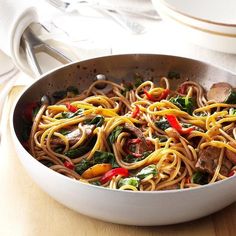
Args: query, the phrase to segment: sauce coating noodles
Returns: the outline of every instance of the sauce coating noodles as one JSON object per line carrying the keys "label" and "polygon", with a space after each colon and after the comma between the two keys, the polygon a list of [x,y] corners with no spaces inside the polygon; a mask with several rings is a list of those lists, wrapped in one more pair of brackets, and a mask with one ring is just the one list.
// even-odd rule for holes
{"label": "sauce coating noodles", "polygon": [[[80,94],[66,97],[58,101],[53,105],[45,104],[41,105],[34,119],[29,139],[29,151],[36,159],[53,170],[64,175],[89,184],[100,185],[107,188],[138,191],[148,191],[189,188],[211,183],[225,179],[234,174],[236,162],[236,145],[235,136],[236,108],[235,104],[208,99],[205,91],[199,84],[189,81],[182,83],[176,91],[172,90],[168,79],[164,77],[160,80],[161,87],[150,81],[142,81],[136,86],[129,83],[118,84],[103,80],[94,82],[87,90]],[[105,93],[95,87],[100,84],[110,86],[109,92]]]}

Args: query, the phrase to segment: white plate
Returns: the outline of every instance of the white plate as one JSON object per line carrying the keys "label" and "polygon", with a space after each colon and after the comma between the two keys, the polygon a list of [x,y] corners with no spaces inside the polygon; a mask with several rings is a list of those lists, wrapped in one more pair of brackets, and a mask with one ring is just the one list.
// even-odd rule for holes
{"label": "white plate", "polygon": [[[196,3],[192,5],[187,3],[186,6],[182,8],[177,8],[177,5],[170,5],[171,2],[176,3],[183,3],[187,1],[181,0],[152,0],[155,7],[162,18],[172,26],[170,29],[171,30],[178,33],[177,35],[181,37],[185,40],[189,40],[201,46],[214,50],[229,53],[236,53],[236,25],[231,24],[227,24],[222,20],[227,18],[219,17],[219,22],[213,21],[213,14],[209,13],[209,18],[205,14],[205,18],[197,18],[197,12],[199,12],[199,8],[196,7],[196,12],[193,16],[194,6],[197,5]],[[206,8],[207,6],[210,13],[215,8],[210,9],[210,5],[206,4],[207,5],[203,5],[206,13]],[[189,12],[188,10],[187,6],[189,6]],[[193,1],[189,2],[193,4]],[[236,1],[235,4],[236,7]]]}
{"label": "white plate", "polygon": [[191,0],[193,1],[185,0],[161,0],[162,3],[173,10],[178,12],[182,14],[196,19],[202,21],[206,21],[210,23],[217,24],[221,24],[226,26],[229,25],[233,26],[232,25],[236,26],[236,1],[234,0],[229,0],[225,1],[219,0]]}

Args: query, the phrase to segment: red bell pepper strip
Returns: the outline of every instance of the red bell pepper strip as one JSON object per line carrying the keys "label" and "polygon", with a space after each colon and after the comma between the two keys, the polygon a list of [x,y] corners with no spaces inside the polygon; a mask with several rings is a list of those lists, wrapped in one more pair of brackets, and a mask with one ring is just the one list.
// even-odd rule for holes
{"label": "red bell pepper strip", "polygon": [[156,100],[153,95],[148,92],[148,91],[144,89],[143,91],[149,101],[157,102],[156,101]]}
{"label": "red bell pepper strip", "polygon": [[144,89],[143,91],[146,96],[148,100],[155,102],[160,101],[163,99],[165,99],[168,95],[170,91],[169,89],[164,89],[158,97],[156,98],[146,90]]}
{"label": "red bell pepper strip", "polygon": [[166,99],[170,92],[170,90],[168,89],[163,90],[162,92],[157,99],[159,101],[164,100],[162,99]]}
{"label": "red bell pepper strip", "polygon": [[138,116],[140,112],[140,109],[138,105],[135,105],[135,107],[131,115],[132,118],[134,118]]}
{"label": "red bell pepper strip", "polygon": [[177,119],[176,116],[172,115],[166,115],[166,119],[167,119],[171,127],[177,130],[177,132],[179,132],[181,134],[188,134],[195,129],[195,127],[183,128]]}
{"label": "red bell pepper strip", "polygon": [[131,144],[137,144],[143,141],[139,138],[135,138],[137,139],[129,139],[126,146],[125,147],[125,151],[129,154],[135,157],[138,157],[136,158],[142,157],[142,154],[138,153],[135,153],[130,150],[129,147]]}
{"label": "red bell pepper strip", "polygon": [[74,168],[74,164],[66,160],[64,163],[64,166],[69,169],[73,170]]}
{"label": "red bell pepper strip", "polygon": [[235,175],[236,171],[234,170],[233,170],[229,172],[228,177],[230,177],[234,175]]}
{"label": "red bell pepper strip", "polygon": [[177,91],[181,94],[185,94],[188,86],[186,84],[182,84],[178,89]]}
{"label": "red bell pepper strip", "polygon": [[120,167],[118,168],[112,169],[104,174],[100,179],[101,184],[104,184],[112,179],[113,176],[120,175],[125,177],[129,176],[129,173],[127,169]]}
{"label": "red bell pepper strip", "polygon": [[72,105],[68,102],[66,104],[67,109],[72,112],[74,113],[75,112],[79,109],[78,108]]}

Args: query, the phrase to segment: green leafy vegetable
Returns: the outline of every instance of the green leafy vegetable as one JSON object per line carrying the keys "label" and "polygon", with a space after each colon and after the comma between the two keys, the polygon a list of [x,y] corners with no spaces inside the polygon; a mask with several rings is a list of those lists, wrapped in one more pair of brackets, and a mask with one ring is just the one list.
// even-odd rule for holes
{"label": "green leafy vegetable", "polygon": [[96,127],[100,127],[104,124],[105,118],[102,116],[99,115],[95,117],[91,120],[87,120],[86,122],[83,122],[89,125],[96,125]]}
{"label": "green leafy vegetable", "polygon": [[226,101],[225,102],[225,103],[230,104],[236,104],[236,92],[235,91],[231,91],[231,92]]}
{"label": "green leafy vegetable", "polygon": [[119,167],[119,166],[116,161],[115,158],[114,154],[109,152],[99,151],[95,151],[94,155],[92,160],[93,164],[108,163],[112,164],[113,169],[114,168]]}
{"label": "green leafy vegetable", "polygon": [[203,185],[208,184],[208,180],[209,174],[207,173],[205,173],[198,171],[194,173],[192,177],[192,181],[193,183]]}
{"label": "green leafy vegetable", "polygon": [[46,166],[49,167],[50,167],[54,165],[51,161],[47,160],[40,160],[40,164],[41,163]]}
{"label": "green leafy vegetable", "polygon": [[101,182],[97,180],[98,181],[91,181],[90,184],[98,186],[101,186]]}
{"label": "green leafy vegetable", "polygon": [[137,188],[138,188],[140,183],[140,179],[136,177],[132,177],[128,178],[120,179],[118,183],[118,187],[120,187],[124,185],[131,185]]}
{"label": "green leafy vegetable", "polygon": [[156,176],[157,174],[156,166],[153,164],[150,165],[145,167],[141,170],[141,171],[136,174],[137,177],[141,179],[143,179],[151,174],[153,174],[153,176]]}
{"label": "green leafy vegetable", "polygon": [[90,140],[91,141],[83,146],[73,149],[71,149],[64,153],[64,155],[73,159],[83,155],[90,151],[94,145],[96,141],[96,137],[94,137]]}
{"label": "green leafy vegetable", "polygon": [[234,108],[230,108],[229,111],[229,115],[236,115],[236,109]]}
{"label": "green leafy vegetable", "polygon": [[78,174],[82,175],[81,174],[90,167],[92,166],[90,162],[90,161],[83,159],[79,162],[79,163],[75,165],[75,170]]}
{"label": "green leafy vegetable", "polygon": [[78,109],[77,111],[73,113],[71,112],[62,112],[61,115],[62,119],[67,119],[75,117],[83,114],[84,110],[85,109]]}
{"label": "green leafy vegetable", "polygon": [[64,135],[66,135],[72,132],[70,131],[72,130],[62,129],[58,132]]}
{"label": "green leafy vegetable", "polygon": [[110,134],[108,138],[108,139],[110,143],[110,144],[114,143],[119,135],[123,130],[123,126],[117,126]]}
{"label": "green leafy vegetable", "polygon": [[168,121],[166,120],[168,119],[162,118],[158,121],[155,121],[155,125],[160,129],[164,131],[165,130],[170,127],[171,127]]}
{"label": "green leafy vegetable", "polygon": [[60,153],[63,153],[64,148],[62,147],[58,147],[54,149],[54,152],[62,154]]}
{"label": "green leafy vegetable", "polygon": [[168,76],[167,74],[168,79],[180,79],[180,73],[176,71],[169,71]]}
{"label": "green leafy vegetable", "polygon": [[179,96],[175,97],[172,97],[168,100],[171,102],[182,110],[190,114],[192,114],[193,110],[194,110],[194,106],[193,99],[190,97],[188,98],[184,96]]}
{"label": "green leafy vegetable", "polygon": [[33,120],[35,118],[40,108],[41,107],[37,106],[32,110],[32,114]]}

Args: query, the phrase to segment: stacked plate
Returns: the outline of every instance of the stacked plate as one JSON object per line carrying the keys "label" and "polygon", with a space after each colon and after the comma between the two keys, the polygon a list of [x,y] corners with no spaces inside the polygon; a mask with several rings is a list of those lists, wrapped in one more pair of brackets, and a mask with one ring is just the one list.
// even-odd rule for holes
{"label": "stacked plate", "polygon": [[173,35],[174,38],[176,34],[190,40],[199,45],[210,49],[228,53],[236,53],[236,1],[234,0],[221,1],[209,0],[195,0],[191,1],[187,0],[152,0],[154,6],[162,18],[172,25]]}

